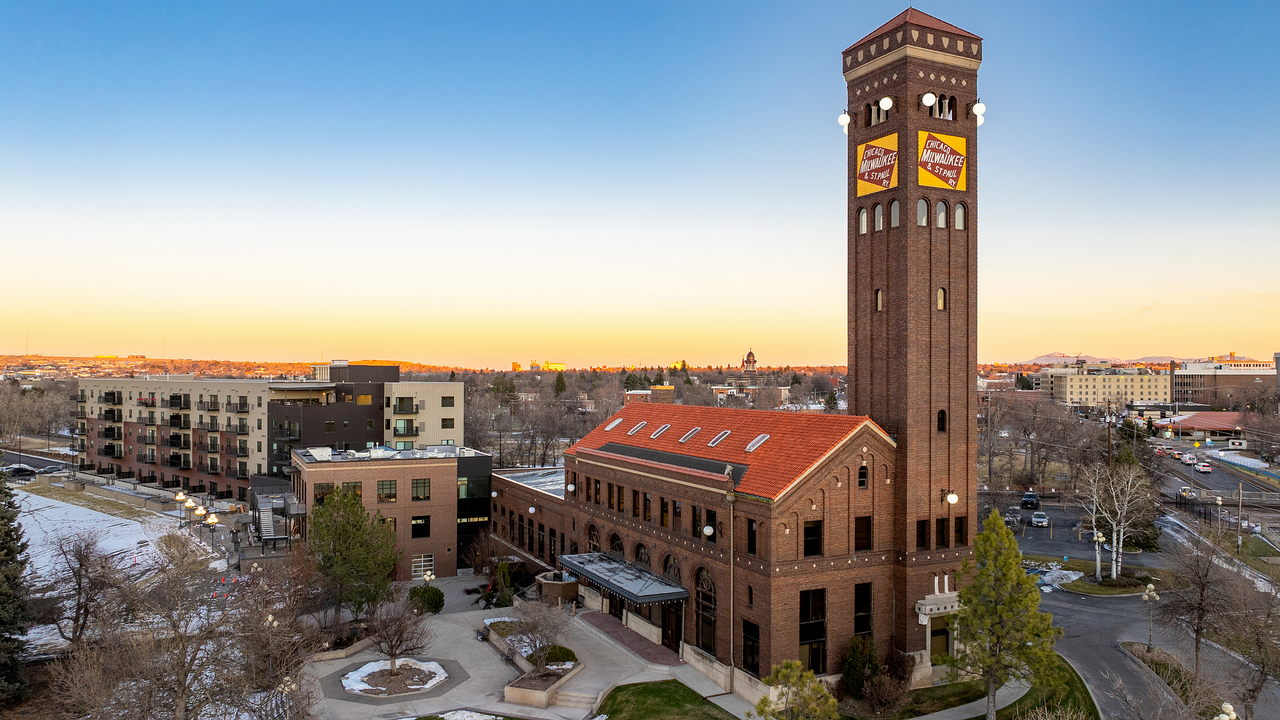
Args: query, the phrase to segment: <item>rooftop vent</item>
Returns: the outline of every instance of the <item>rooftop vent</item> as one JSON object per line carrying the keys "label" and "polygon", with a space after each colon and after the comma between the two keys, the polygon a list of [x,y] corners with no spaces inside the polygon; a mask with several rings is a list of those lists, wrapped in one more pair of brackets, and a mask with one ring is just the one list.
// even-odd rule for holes
{"label": "rooftop vent", "polygon": [[307,449],[315,460],[323,462],[327,462],[331,460],[332,454],[332,449],[328,447],[312,447]]}
{"label": "rooftop vent", "polygon": [[634,435],[647,424],[647,421],[642,421],[639,423],[626,433],[630,436]]}
{"label": "rooftop vent", "polygon": [[769,439],[770,435],[766,434],[761,434],[751,441],[746,448],[746,452],[753,452],[760,447],[763,443]]}
{"label": "rooftop vent", "polygon": [[708,443],[708,447],[715,447],[722,441],[732,433],[727,430],[720,433]]}
{"label": "rooftop vent", "polygon": [[604,429],[606,431],[610,431],[622,422],[622,418],[617,418],[608,424]]}
{"label": "rooftop vent", "polygon": [[689,431],[680,439],[679,443],[685,443],[697,434],[701,429],[701,427],[695,427]]}
{"label": "rooftop vent", "polygon": [[651,439],[656,439],[670,428],[670,424],[664,424],[652,433]]}

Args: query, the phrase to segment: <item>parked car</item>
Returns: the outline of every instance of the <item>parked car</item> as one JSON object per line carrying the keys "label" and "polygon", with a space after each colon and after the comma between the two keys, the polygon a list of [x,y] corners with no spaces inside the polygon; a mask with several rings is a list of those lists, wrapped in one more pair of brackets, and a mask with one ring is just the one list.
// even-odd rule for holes
{"label": "parked car", "polygon": [[1031,520],[1032,527],[1049,527],[1049,520],[1046,513],[1038,511],[1033,513]]}
{"label": "parked car", "polygon": [[55,473],[62,472],[64,468],[59,465],[52,465],[41,468],[36,472],[39,474],[51,474]]}
{"label": "parked car", "polygon": [[4,468],[0,468],[0,472],[6,473],[13,478],[34,476],[36,472],[35,468],[22,464],[15,464]]}
{"label": "parked car", "polygon": [[1006,430],[1002,430],[998,432],[998,437],[1001,438],[1009,438],[1010,436],[1010,432]]}
{"label": "parked car", "polygon": [[1023,496],[1021,502],[1021,508],[1027,509],[1038,510],[1041,504],[1037,493],[1028,491]]}
{"label": "parked car", "polygon": [[1009,526],[1015,526],[1022,522],[1022,517],[1021,508],[1016,506],[1007,507],[1003,517],[1005,524]]}
{"label": "parked car", "polygon": [[1195,465],[1195,471],[1202,473],[1208,473],[1212,472],[1212,468],[1208,462],[1202,462]]}

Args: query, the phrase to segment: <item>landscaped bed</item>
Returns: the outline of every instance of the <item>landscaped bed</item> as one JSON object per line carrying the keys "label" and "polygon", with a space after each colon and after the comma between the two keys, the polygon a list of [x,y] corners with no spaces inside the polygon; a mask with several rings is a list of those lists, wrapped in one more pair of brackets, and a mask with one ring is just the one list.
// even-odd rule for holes
{"label": "landscaped bed", "polygon": [[[1104,578],[1101,584],[1094,581],[1093,576],[1096,569],[1095,561],[1091,560],[1070,559],[1064,563],[1060,558],[1031,555],[1023,555],[1023,566],[1041,568],[1057,566],[1061,569],[1083,573],[1082,577],[1059,585],[1062,589],[1092,595],[1120,595],[1141,593],[1148,583],[1155,585],[1158,591],[1173,590],[1178,589],[1184,585],[1176,575],[1164,570],[1157,571],[1141,566],[1127,566],[1119,580],[1113,581],[1109,579],[1110,564],[1106,559],[1109,553],[1104,558],[1102,569]],[[1157,575],[1148,575],[1155,571]]]}
{"label": "landscaped bed", "polygon": [[342,683],[346,691],[358,694],[377,696],[387,696],[426,691],[447,680],[448,675],[438,663],[417,661],[410,659],[398,659],[397,664],[398,676],[391,676],[389,660],[373,661],[341,677]]}
{"label": "landscaped bed", "polygon": [[884,715],[876,715],[867,711],[863,703],[852,700],[841,701],[839,708],[848,718],[867,719],[906,720],[947,709],[985,698],[987,692],[980,681],[967,681],[917,689],[909,692],[906,702],[900,710]]}
{"label": "landscaped bed", "polygon": [[[1014,720],[1034,708],[1043,707],[1073,706],[1079,708],[1087,718],[1098,720],[1100,716],[1084,682],[1071,666],[1060,656],[1055,657],[1065,682],[1059,683],[1042,682],[1039,678],[1033,678],[1031,688],[1017,701],[997,712],[997,720]],[[970,720],[983,720],[986,714],[980,714]]]}
{"label": "landscaped bed", "polygon": [[599,714],[608,716],[609,720],[650,720],[657,717],[666,720],[735,720],[733,715],[706,700],[696,692],[676,680],[668,680],[659,682],[623,685],[616,688],[607,696],[599,709]]}

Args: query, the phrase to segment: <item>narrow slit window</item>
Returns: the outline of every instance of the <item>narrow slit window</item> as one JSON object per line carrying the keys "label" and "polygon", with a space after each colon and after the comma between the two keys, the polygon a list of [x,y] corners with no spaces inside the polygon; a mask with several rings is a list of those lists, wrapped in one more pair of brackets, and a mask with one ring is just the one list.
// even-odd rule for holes
{"label": "narrow slit window", "polygon": [[876,289],[874,295],[874,306],[876,311],[883,311],[883,294],[882,290]]}
{"label": "narrow slit window", "polygon": [[937,432],[944,433],[947,431],[947,415],[945,410],[939,410],[937,414]]}
{"label": "narrow slit window", "polygon": [[714,447],[716,446],[731,434],[731,431],[725,430],[720,433],[716,436],[708,443],[708,447]]}
{"label": "narrow slit window", "polygon": [[947,228],[947,215],[948,207],[945,202],[939,201],[936,207],[936,228]]}
{"label": "narrow slit window", "polygon": [[917,226],[928,226],[928,202],[924,199],[919,199],[917,205]]}
{"label": "narrow slit window", "polygon": [[946,309],[946,292],[945,288],[938,288],[937,293],[937,309],[941,311]]}
{"label": "narrow slit window", "polygon": [[898,201],[894,200],[889,204],[890,227],[899,227],[900,206]]}
{"label": "narrow slit window", "polygon": [[865,208],[858,210],[858,234],[866,234],[868,228],[867,217],[867,213]]}
{"label": "narrow slit window", "polygon": [[955,208],[954,230],[964,230],[966,227],[966,208],[964,204],[960,204],[958,203]]}
{"label": "narrow slit window", "polygon": [[875,231],[880,231],[884,229],[883,206],[878,204],[873,207],[873,226]]}

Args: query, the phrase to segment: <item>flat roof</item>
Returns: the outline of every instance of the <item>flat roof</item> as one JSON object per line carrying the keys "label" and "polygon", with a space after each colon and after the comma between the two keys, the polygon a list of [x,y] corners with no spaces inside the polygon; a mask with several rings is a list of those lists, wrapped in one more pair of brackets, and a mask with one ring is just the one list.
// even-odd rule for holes
{"label": "flat roof", "polygon": [[562,466],[550,468],[520,469],[506,470],[502,469],[494,470],[492,473],[522,485],[563,499],[565,495],[564,473],[566,468]]}
{"label": "flat roof", "polygon": [[326,447],[295,448],[293,452],[299,459],[308,464],[315,463],[353,462],[436,459],[452,459],[460,457],[484,457],[488,455],[467,447],[452,445],[432,445],[422,449],[396,450],[383,446],[359,451],[348,450],[344,451],[336,450]]}
{"label": "flat roof", "polygon": [[586,553],[573,555],[560,555],[557,559],[566,570],[599,587],[609,590],[635,604],[643,605],[688,599],[688,590],[672,580],[605,553]]}

